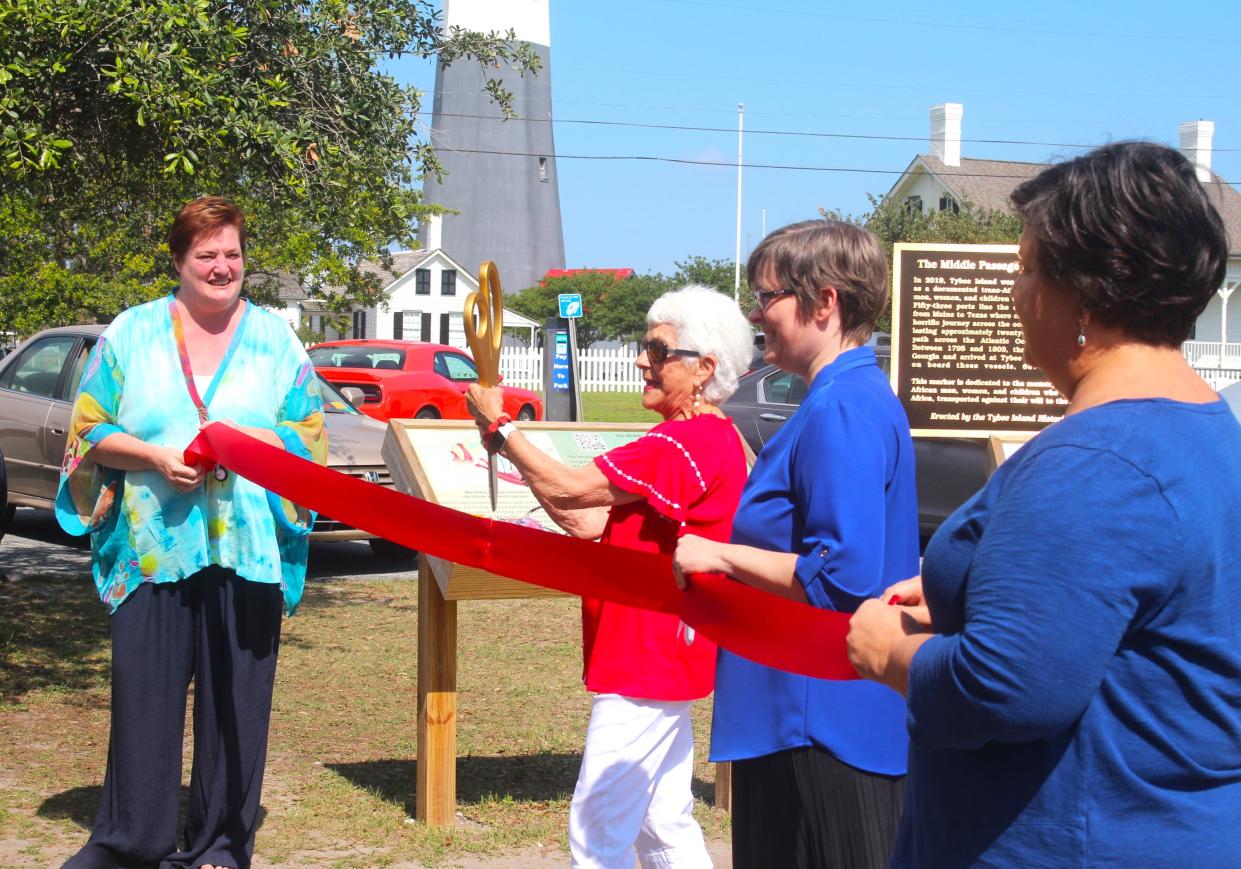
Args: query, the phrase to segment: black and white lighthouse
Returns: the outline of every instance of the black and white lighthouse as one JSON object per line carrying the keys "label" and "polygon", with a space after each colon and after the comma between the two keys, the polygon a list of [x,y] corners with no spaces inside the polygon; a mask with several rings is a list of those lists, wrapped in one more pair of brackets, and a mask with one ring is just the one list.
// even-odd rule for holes
{"label": "black and white lighthouse", "polygon": [[484,259],[496,261],[506,293],[538,283],[550,268],[564,268],[564,249],[552,124],[549,0],[443,0],[443,26],[484,32],[513,30],[518,39],[529,42],[543,64],[537,75],[524,75],[503,68],[487,70],[513,94],[513,107],[519,118],[506,121],[484,91],[484,72],[476,65],[464,61],[437,68],[431,142],[445,171],[442,181],[428,175],[424,183],[425,201],[443,205],[458,212],[425,222],[418,235],[423,248],[439,248],[473,272]]}

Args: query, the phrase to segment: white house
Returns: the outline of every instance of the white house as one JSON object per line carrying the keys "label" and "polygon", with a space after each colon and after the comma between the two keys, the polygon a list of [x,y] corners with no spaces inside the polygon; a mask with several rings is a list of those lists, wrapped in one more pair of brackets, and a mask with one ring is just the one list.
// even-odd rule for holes
{"label": "white house", "polygon": [[[300,315],[298,325],[304,324],[313,332],[323,333],[328,341],[350,338],[399,339],[442,343],[468,350],[464,329],[464,304],[469,293],[478,289],[478,277],[462,267],[441,249],[394,252],[391,269],[367,261],[360,269],[379,275],[385,299],[374,307],[353,309],[351,323],[342,331],[325,326],[329,316],[321,302],[304,298],[296,302]],[[506,308],[504,312],[505,331],[519,332],[528,346],[541,324]]]}
{"label": "white house", "polygon": [[[945,103],[931,107],[930,153],[916,156],[890,190],[886,197],[926,212],[956,208],[965,201],[980,209],[1010,209],[1009,194],[1017,185],[1041,171],[1049,164],[966,158],[961,156],[963,104]],[[1235,370],[1235,375],[1223,379],[1241,379],[1241,296],[1236,305],[1229,305],[1231,295],[1241,284],[1241,193],[1210,170],[1214,122],[1202,120],[1180,124],[1180,150],[1197,168],[1198,175],[1223,220],[1230,239],[1230,256],[1225,281],[1197,322],[1193,339],[1184,346],[1186,355],[1197,368],[1221,368]]]}

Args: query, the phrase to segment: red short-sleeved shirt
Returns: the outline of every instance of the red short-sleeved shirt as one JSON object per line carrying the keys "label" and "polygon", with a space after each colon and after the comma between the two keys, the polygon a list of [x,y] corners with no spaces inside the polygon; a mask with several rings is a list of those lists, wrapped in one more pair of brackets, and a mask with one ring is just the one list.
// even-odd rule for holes
{"label": "red short-sleeved shirt", "polygon": [[[640,496],[644,499],[612,508],[601,541],[642,551],[672,554],[678,537],[689,532],[712,540],[727,541],[747,474],[742,444],[730,419],[704,414],[687,420],[662,422],[639,439],[595,458],[595,464],[615,486]],[[583,602],[584,683],[588,691],[659,700],[687,700],[705,697],[713,689],[716,646],[672,616],[584,597]]]}

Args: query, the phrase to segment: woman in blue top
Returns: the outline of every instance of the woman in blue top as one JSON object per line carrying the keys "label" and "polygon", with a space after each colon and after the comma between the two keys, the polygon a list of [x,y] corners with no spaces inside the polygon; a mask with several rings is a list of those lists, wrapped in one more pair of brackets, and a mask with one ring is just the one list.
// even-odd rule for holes
{"label": "woman in blue top", "polygon": [[[218,197],[204,197],[183,207],[173,223],[168,242],[180,283],[175,294],[122,312],[103,334],[87,363],[75,402],[56,509],[59,523],[72,534],[91,533],[93,573],[100,598],[112,613],[112,714],[107,769],[91,838],[66,866],[249,867],[258,817],[282,609],[292,613],[301,598],[311,514],[220,468],[211,472],[184,462],[183,451],[206,421],[224,421],[273,446],[322,463],[327,459],[321,401],[309,359],[287,322],[242,300],[245,238],[243,212]],[[194,690],[194,750],[183,848],[177,845],[186,695],[192,679]]]}
{"label": "woman in blue top", "polygon": [[1098,866],[1235,867],[1241,859],[1241,547],[1241,428],[1224,401],[1187,365],[1178,347],[1225,276],[1228,248],[1221,221],[1188,161],[1176,151],[1147,143],[1122,143],[1058,164],[1017,188],[1012,197],[1024,224],[1012,301],[1023,326],[1026,356],[1069,401],[1066,415],[1006,460],[984,488],[943,524],[927,548],[922,577],[890,589],[917,608],[864,604],[853,618],[849,652],[860,673],[908,694],[911,754],[906,807],[894,860],[896,866],[1094,867]]}
{"label": "woman in blue top", "polygon": [[[848,223],[818,220],[786,226],[765,238],[748,261],[748,277],[757,299],[749,319],[764,330],[766,360],[805,379],[810,387],[798,411],[762,449],[742,496],[729,545],[686,535],[675,556],[679,573],[722,572],[758,588],[824,608],[849,612],[890,584],[917,573],[919,555],[913,448],[907,418],[866,342],[887,299],[888,273],[884,252],[871,234]],[[872,867],[886,864],[896,831],[906,763],[905,706],[898,694],[879,684],[817,680],[768,668],[719,650],[710,759],[733,762],[732,799],[733,862],[735,867]]]}

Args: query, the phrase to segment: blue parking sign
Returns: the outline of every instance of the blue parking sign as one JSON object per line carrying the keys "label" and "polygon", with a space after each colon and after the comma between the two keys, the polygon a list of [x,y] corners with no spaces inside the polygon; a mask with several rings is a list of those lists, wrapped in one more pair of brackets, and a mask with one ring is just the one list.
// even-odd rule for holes
{"label": "blue parking sign", "polygon": [[574,293],[572,294],[558,294],[559,316],[563,318],[578,318],[582,317],[582,299],[581,294]]}

